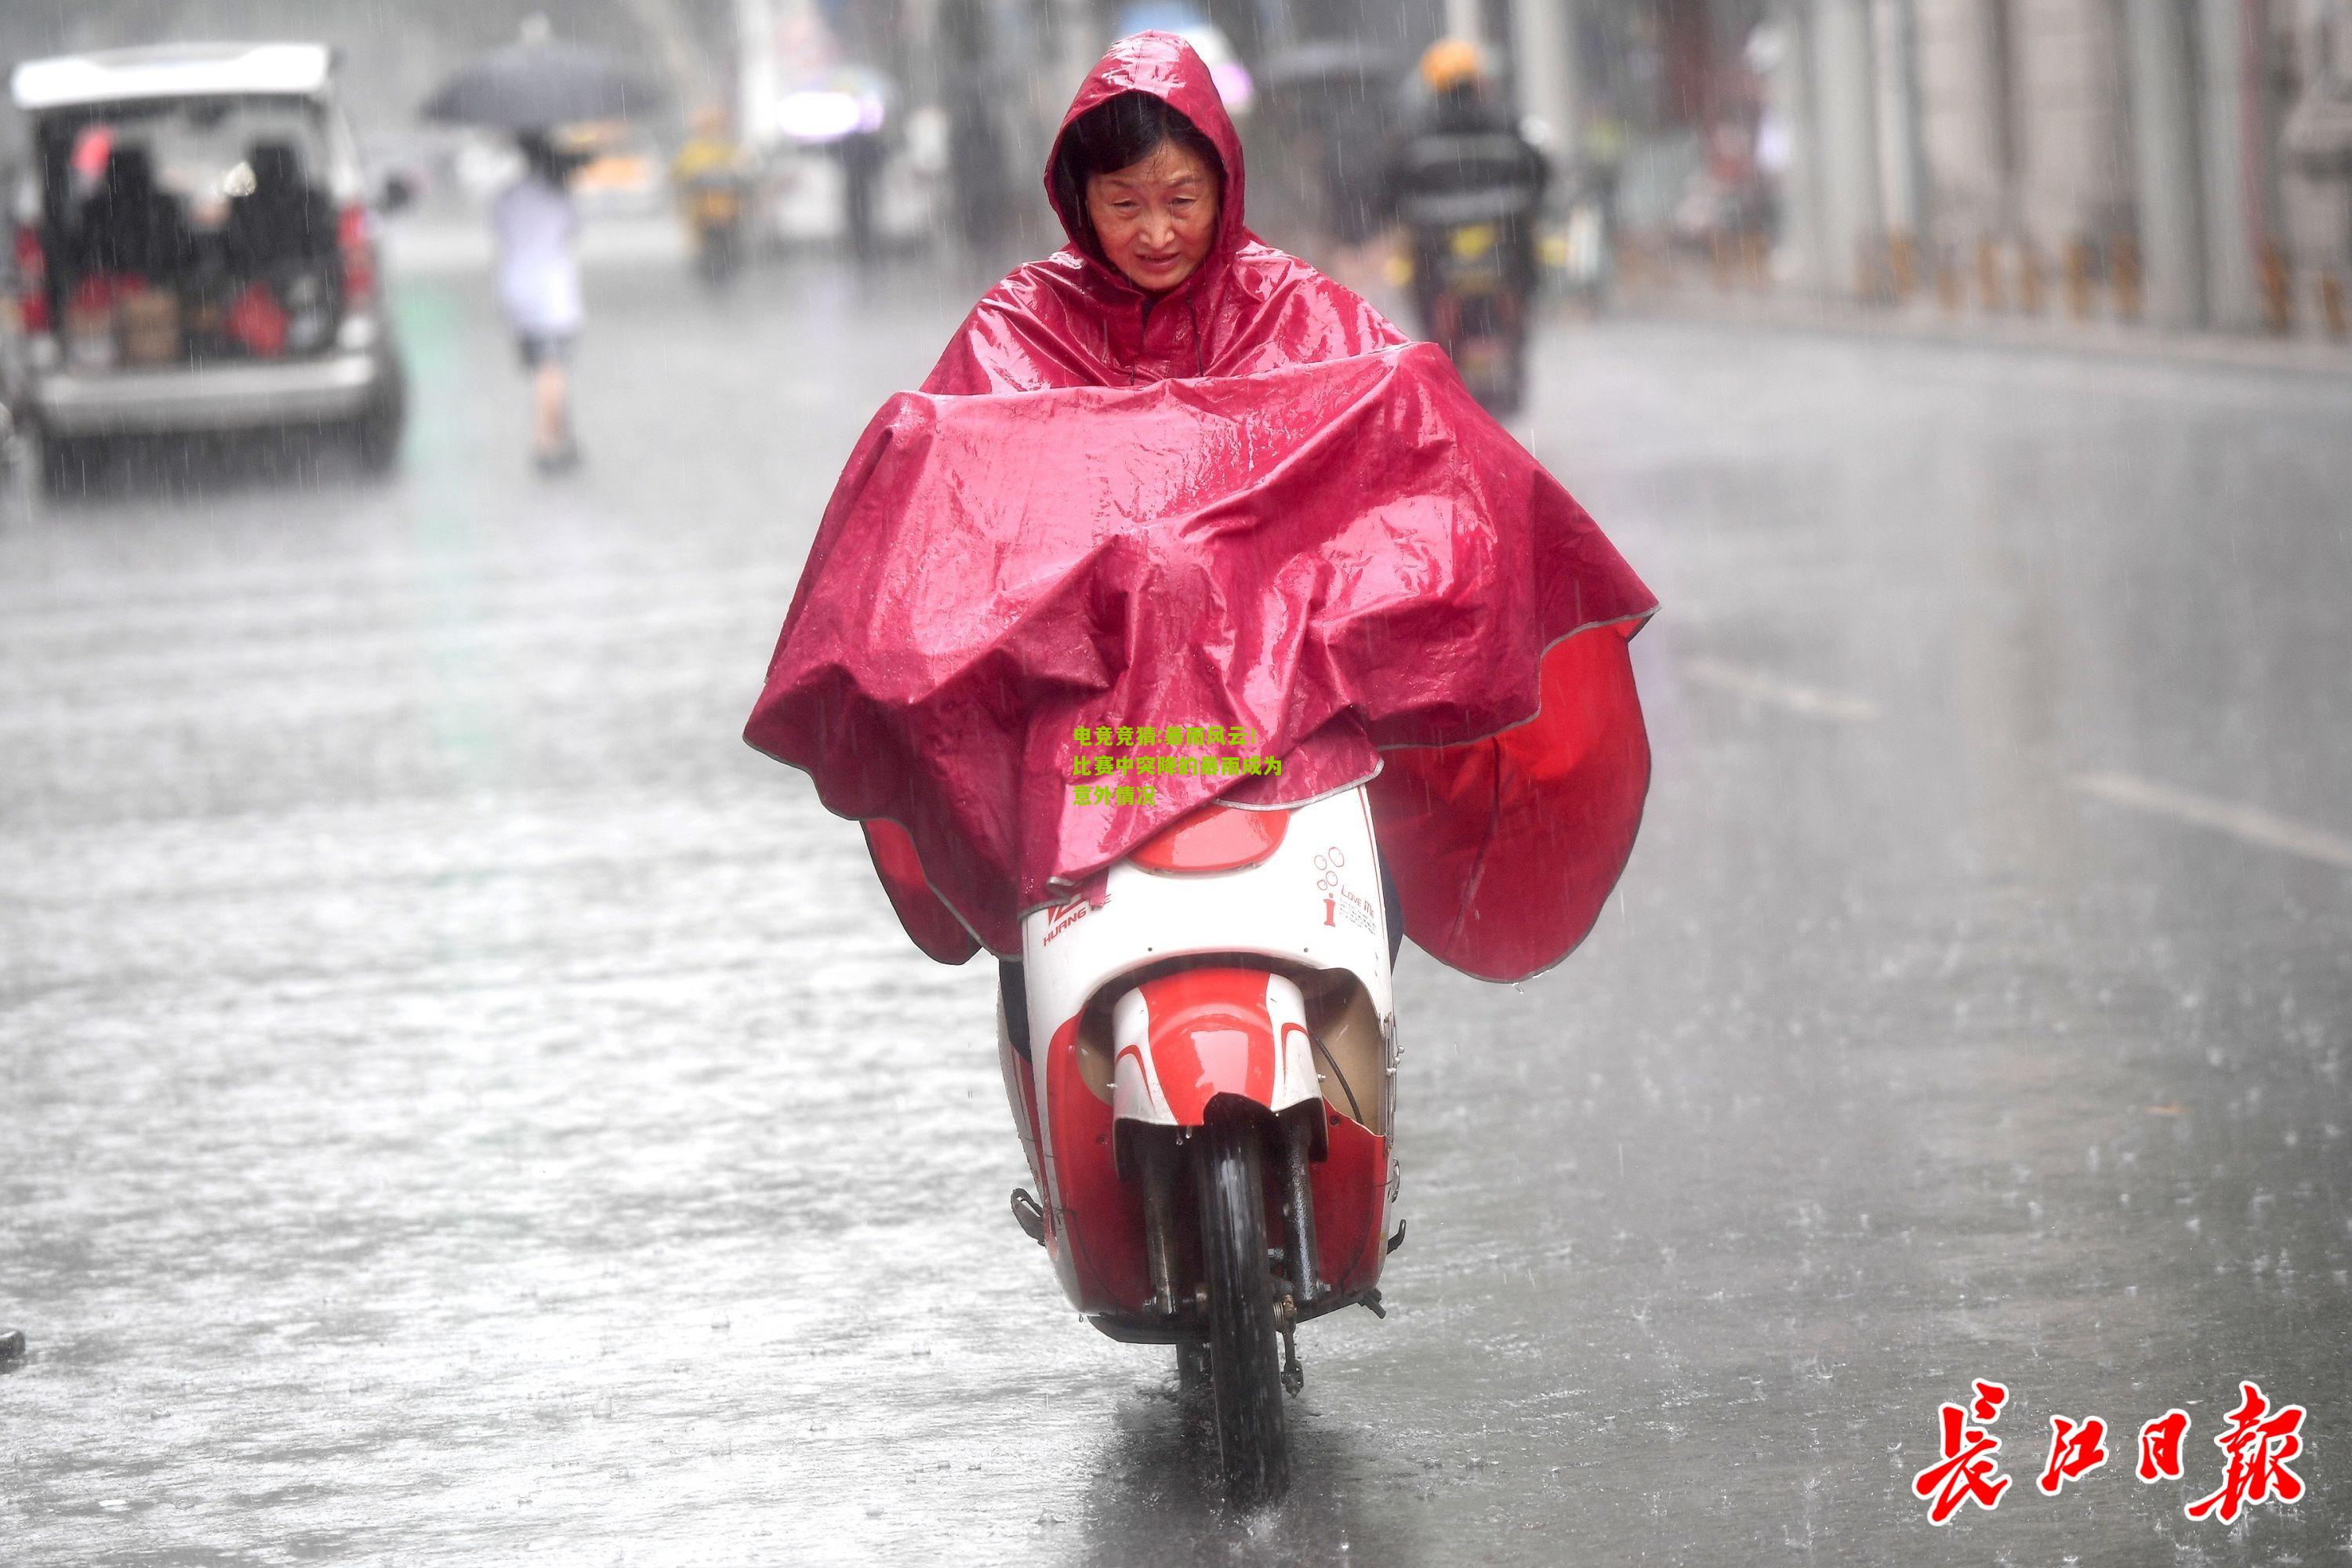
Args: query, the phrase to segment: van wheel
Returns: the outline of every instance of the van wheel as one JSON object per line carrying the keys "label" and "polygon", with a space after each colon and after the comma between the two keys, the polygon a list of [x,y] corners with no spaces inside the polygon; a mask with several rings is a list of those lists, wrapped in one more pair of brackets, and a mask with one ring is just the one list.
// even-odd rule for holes
{"label": "van wheel", "polygon": [[352,422],[351,428],[351,443],[362,470],[370,475],[381,475],[389,471],[396,461],[404,427],[404,399],[396,394],[380,399]]}

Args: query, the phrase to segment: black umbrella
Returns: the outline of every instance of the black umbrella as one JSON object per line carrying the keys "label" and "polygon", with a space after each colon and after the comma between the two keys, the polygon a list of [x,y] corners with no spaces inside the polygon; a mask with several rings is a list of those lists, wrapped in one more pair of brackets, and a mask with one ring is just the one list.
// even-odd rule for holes
{"label": "black umbrella", "polygon": [[425,119],[520,131],[628,117],[655,107],[662,99],[659,90],[620,61],[598,49],[567,40],[542,38],[512,44],[476,59],[454,74],[426,100],[422,111]]}

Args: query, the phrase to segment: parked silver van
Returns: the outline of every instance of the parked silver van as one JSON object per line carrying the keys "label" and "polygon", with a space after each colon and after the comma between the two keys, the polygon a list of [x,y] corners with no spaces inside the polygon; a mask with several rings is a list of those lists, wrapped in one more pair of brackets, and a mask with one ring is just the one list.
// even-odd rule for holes
{"label": "parked silver van", "polygon": [[30,125],[32,144],[15,203],[10,272],[27,380],[16,416],[38,447],[48,483],[67,482],[114,436],[304,425],[330,426],[346,435],[371,469],[394,461],[404,417],[404,375],[383,297],[375,221],[352,135],[336,100],[334,50],[315,44],[172,45],[34,60],[15,68],[10,91]]}

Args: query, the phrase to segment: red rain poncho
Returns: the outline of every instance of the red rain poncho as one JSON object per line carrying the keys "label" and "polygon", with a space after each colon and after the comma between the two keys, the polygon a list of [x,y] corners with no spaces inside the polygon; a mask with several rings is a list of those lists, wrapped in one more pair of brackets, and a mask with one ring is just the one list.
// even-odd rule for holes
{"label": "red rain poncho", "polygon": [[[1069,896],[1137,844],[1203,803],[1288,805],[1369,778],[1376,824],[1414,942],[1443,962],[1484,979],[1517,979],[1553,964],[1584,936],[1629,855],[1647,784],[1648,751],[1625,644],[1656,603],[1584,511],[1466,393],[1440,350],[1407,341],[1355,295],[1247,233],[1239,142],[1198,56],[1171,34],[1146,33],[1114,45],[1076,96],[1063,124],[1122,91],[1157,95],[1208,135],[1224,163],[1220,228],[1210,256],[1179,288],[1151,300],[1083,244],[1076,213],[1060,212],[1071,246],[1011,274],[977,305],[919,393],[894,396],[868,425],[830,500],[745,736],[754,747],[810,773],[826,807],[866,824],[877,868],[910,936],[934,959],[960,963],[982,946],[1017,957],[1021,912]],[[1281,774],[1118,776],[1154,788],[1150,805],[1074,804],[1076,726],[1241,726]]]}

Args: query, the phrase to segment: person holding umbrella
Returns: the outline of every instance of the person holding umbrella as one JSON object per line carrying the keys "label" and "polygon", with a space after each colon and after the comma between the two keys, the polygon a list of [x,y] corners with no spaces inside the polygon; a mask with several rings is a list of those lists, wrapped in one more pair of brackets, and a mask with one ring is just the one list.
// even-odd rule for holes
{"label": "person holding umbrella", "polygon": [[527,21],[520,40],[473,61],[454,75],[425,103],[424,113],[430,120],[489,127],[513,132],[524,157],[524,173],[496,200],[491,217],[498,243],[499,296],[532,379],[533,456],[542,472],[559,473],[578,466],[581,456],[571,427],[566,366],[583,316],[579,272],[573,247],[579,219],[567,187],[573,162],[558,149],[552,134],[558,126],[628,117],[655,104],[658,96],[625,66],[595,49],[553,38],[543,16]]}
{"label": "person holding umbrella", "polygon": [[521,363],[531,377],[532,457],[541,473],[552,475],[576,468],[582,459],[570,416],[567,365],[583,315],[579,270],[573,247],[578,226],[577,210],[566,184],[574,163],[542,132],[524,132],[516,138],[525,163],[522,173],[496,200],[490,212],[498,252],[498,286],[501,304],[515,333]]}

